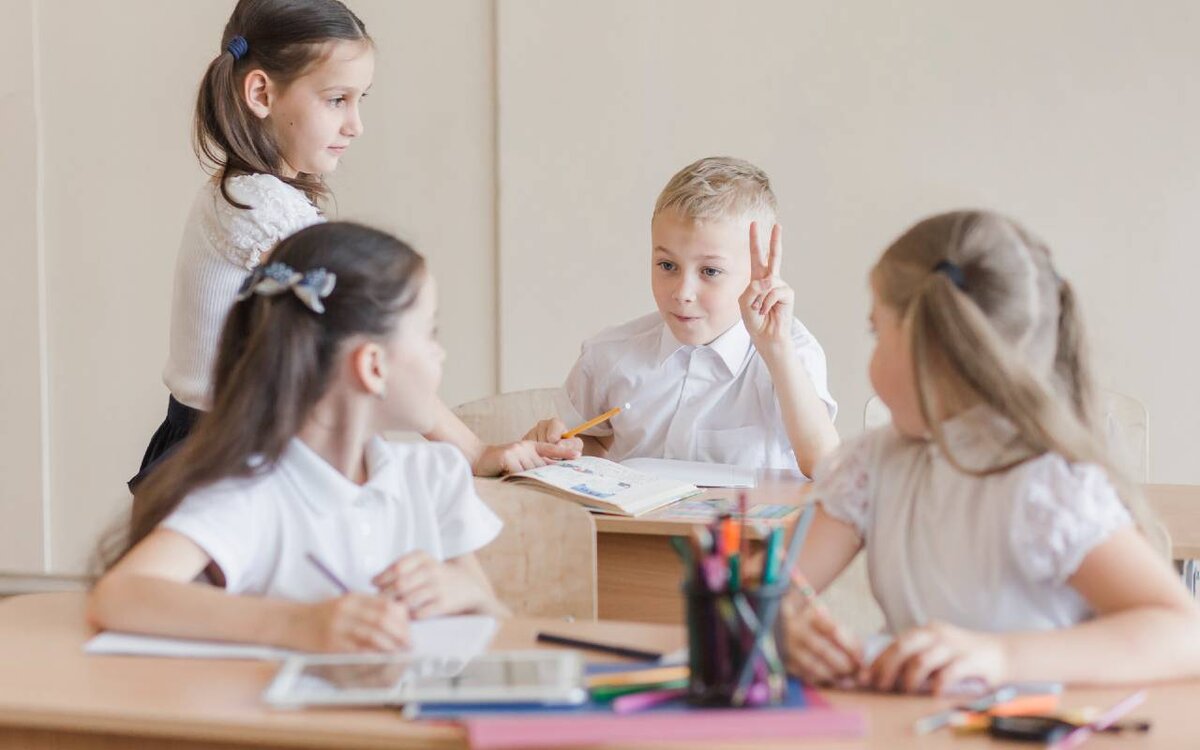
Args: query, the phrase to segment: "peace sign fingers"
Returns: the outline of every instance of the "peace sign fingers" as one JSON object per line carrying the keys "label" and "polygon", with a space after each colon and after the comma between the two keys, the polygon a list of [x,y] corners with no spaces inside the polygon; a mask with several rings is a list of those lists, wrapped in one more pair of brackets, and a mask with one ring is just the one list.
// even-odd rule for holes
{"label": "peace sign fingers", "polygon": [[774,224],[771,232],[769,250],[764,264],[764,256],[758,238],[758,222],[750,222],[751,279],[755,281],[771,279],[779,277],[782,258],[782,227],[778,224]]}
{"label": "peace sign fingers", "polygon": [[776,222],[773,226],[771,234],[767,267],[767,274],[772,278],[776,279],[780,277],[782,258],[782,226]]}

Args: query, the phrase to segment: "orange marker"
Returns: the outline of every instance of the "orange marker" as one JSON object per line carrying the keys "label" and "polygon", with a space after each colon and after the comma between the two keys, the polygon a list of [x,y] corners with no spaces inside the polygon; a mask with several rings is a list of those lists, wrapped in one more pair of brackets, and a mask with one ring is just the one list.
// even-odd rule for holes
{"label": "orange marker", "polygon": [[990,709],[986,714],[993,716],[1041,715],[1053,713],[1059,709],[1061,696],[1057,694],[1037,695],[1019,696],[1009,701],[1001,703]]}
{"label": "orange marker", "polygon": [[623,410],[628,410],[632,407],[628,402],[622,406],[613,408],[573,428],[562,434],[561,439],[569,439],[611,418],[619,413]]}

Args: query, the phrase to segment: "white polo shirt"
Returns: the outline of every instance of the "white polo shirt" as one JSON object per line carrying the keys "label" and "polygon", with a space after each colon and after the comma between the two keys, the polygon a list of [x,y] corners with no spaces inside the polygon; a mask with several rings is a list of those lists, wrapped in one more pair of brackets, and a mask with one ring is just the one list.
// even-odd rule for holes
{"label": "white polo shirt", "polygon": [[[733,464],[750,468],[798,469],[769,372],[741,320],[708,345],[694,346],[680,344],[657,312],[604,331],[586,342],[557,400],[559,416],[569,427],[627,402],[634,407],[584,434],[614,437],[607,457],[617,462],[630,457],[651,457]],[[838,407],[828,390],[825,354],[819,344],[798,319],[793,321],[792,336],[801,362],[833,418]]]}
{"label": "white polo shirt", "polygon": [[437,443],[389,443],[377,437],[369,442],[366,454],[368,482],[357,486],[297,438],[293,439],[275,467],[259,477],[227,479],[191,493],[162,525],[195,541],[223,571],[228,592],[315,601],[337,596],[340,592],[305,559],[308,552],[316,556],[355,592],[375,592],[371,579],[401,556],[419,549],[442,561],[478,550],[496,537],[503,524],[476,494],[468,464],[459,450],[450,445]]}

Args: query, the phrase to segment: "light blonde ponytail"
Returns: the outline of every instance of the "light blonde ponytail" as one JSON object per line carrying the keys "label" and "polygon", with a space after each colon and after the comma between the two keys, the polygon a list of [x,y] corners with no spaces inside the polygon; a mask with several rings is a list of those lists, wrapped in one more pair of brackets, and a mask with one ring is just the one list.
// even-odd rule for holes
{"label": "light blonde ponytail", "polygon": [[[1101,465],[1140,528],[1160,549],[1164,547],[1160,526],[1149,511],[1138,486],[1127,479],[1110,458],[1099,424],[1084,334],[1072,288],[1055,273],[1046,247],[1009,219],[988,212],[970,211],[939,215],[918,223],[890,246],[872,272],[881,300],[899,312],[907,329],[920,410],[934,440],[948,460],[961,471],[979,476],[1003,472],[1047,452],[1056,453],[1071,461]],[[994,466],[964,466],[947,445],[940,421],[968,402],[981,402],[1015,427],[1013,442]]]}

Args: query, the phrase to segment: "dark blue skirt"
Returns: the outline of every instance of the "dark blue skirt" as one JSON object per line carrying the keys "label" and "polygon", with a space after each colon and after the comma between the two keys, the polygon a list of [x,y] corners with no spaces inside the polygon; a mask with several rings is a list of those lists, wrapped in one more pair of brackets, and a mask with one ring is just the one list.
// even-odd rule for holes
{"label": "dark blue skirt", "polygon": [[154,433],[145,452],[139,472],[128,483],[129,490],[136,495],[136,486],[165,458],[174,452],[191,431],[202,412],[182,404],[171,395],[168,403],[167,416]]}

